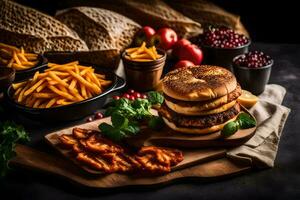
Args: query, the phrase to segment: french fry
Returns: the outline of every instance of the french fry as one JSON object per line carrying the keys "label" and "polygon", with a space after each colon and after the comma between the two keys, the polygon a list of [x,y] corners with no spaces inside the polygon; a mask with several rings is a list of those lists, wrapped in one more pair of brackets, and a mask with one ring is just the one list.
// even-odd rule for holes
{"label": "french fry", "polygon": [[46,82],[43,83],[43,84],[39,86],[36,90],[36,92],[40,92],[41,91],[46,87],[48,83]]}
{"label": "french fry", "polygon": [[7,50],[11,50],[15,51],[20,52],[20,51],[17,47],[10,45],[2,43],[0,43],[0,48],[6,49]]}
{"label": "french fry", "polygon": [[54,86],[50,85],[52,86],[47,87],[55,93],[72,101],[76,100],[75,99],[73,96],[65,92],[61,91]]}
{"label": "french fry", "polygon": [[57,99],[55,98],[54,98],[50,100],[49,101],[46,105],[45,108],[50,108],[51,107],[56,103]]}
{"label": "french fry", "polygon": [[23,88],[18,96],[17,101],[19,103],[21,103],[23,101],[24,93],[29,87],[29,84],[26,84],[24,88]]}
{"label": "french fry", "polygon": [[18,65],[22,65],[15,51],[13,54],[14,61],[15,60]]}
{"label": "french fry", "polygon": [[93,84],[87,81],[81,76],[77,74],[72,71],[69,71],[69,73],[81,83],[85,85],[86,87],[90,88],[96,92],[96,94],[99,94],[101,92],[100,89],[100,88]]}
{"label": "french fry", "polygon": [[69,88],[71,90],[75,88],[73,87],[75,87],[77,83],[77,79],[72,79],[71,84],[70,83]]}
{"label": "french fry", "polygon": [[81,93],[83,97],[87,98],[87,92],[85,86],[81,83],[80,82]]}
{"label": "french fry", "polygon": [[32,80],[34,82],[38,81],[37,80],[39,75],[39,71],[35,73]]}
{"label": "french fry", "polygon": [[34,103],[33,104],[33,108],[36,108],[41,104],[42,100],[40,99],[36,99]]}
{"label": "french fry", "polygon": [[50,77],[57,82],[62,85],[66,87],[70,86],[66,83],[66,82],[61,79],[54,73],[50,71],[49,74]]}
{"label": "french fry", "polygon": [[45,79],[42,79],[37,82],[37,83],[30,87],[30,89],[29,89],[24,92],[24,96],[26,96],[30,94],[38,87],[43,83]]}
{"label": "french fry", "polygon": [[25,81],[24,82],[16,83],[12,84],[13,89],[16,90],[22,87],[28,83]]}
{"label": "french fry", "polygon": [[97,74],[96,72],[95,76],[99,79],[105,79],[106,78],[104,74]]}
{"label": "french fry", "polygon": [[46,98],[47,99],[52,98],[57,96],[57,94],[49,93],[33,93],[33,97],[38,98]]}
{"label": "french fry", "polygon": [[130,54],[138,50],[139,47],[133,47],[135,48],[130,48],[125,50],[126,53]]}
{"label": "french fry", "polygon": [[18,88],[17,88],[15,93],[13,94],[16,95],[17,95],[21,92],[22,88],[20,87]]}
{"label": "french fry", "polygon": [[102,86],[101,85],[100,82],[94,73],[89,72],[87,75],[88,75],[93,82],[95,82],[98,87]]}
{"label": "french fry", "polygon": [[7,65],[7,67],[10,67],[8,68],[12,67],[14,60],[14,58],[11,58],[11,59]]}

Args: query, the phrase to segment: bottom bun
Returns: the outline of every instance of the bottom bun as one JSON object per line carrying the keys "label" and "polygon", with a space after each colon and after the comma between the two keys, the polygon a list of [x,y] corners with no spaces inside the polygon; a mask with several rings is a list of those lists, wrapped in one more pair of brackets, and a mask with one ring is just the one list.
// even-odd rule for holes
{"label": "bottom bun", "polygon": [[167,119],[163,117],[162,117],[167,126],[173,130],[181,133],[190,134],[207,134],[219,131],[219,130],[223,129],[224,126],[229,122],[234,121],[237,117],[239,115],[236,115],[236,116],[229,120],[224,123],[212,126],[213,127],[210,127],[202,129],[196,128],[178,127],[173,123],[171,122]]}

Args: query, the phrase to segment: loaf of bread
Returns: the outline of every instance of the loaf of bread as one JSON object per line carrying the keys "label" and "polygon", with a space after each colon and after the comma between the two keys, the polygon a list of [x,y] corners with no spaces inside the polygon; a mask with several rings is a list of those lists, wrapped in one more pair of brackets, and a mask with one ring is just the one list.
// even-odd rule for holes
{"label": "loaf of bread", "polygon": [[38,53],[49,51],[77,51],[88,50],[86,43],[73,31],[65,25],[52,17],[31,8],[26,7],[16,3],[12,1],[4,0],[0,0],[0,42],[1,42],[17,46],[23,46],[26,51],[32,51]]}
{"label": "loaf of bread", "polygon": [[75,7],[64,10],[57,12],[56,18],[77,32],[81,38],[85,41],[91,51],[106,50],[116,50],[121,51],[130,45],[133,39],[136,32],[141,28],[139,24],[115,12],[99,8],[85,7]]}
{"label": "loaf of bread", "polygon": [[115,1],[107,0],[91,0],[87,1],[73,0],[69,2],[63,2],[64,6],[79,6],[85,5],[102,8],[114,11],[123,15],[133,20],[143,26],[150,26],[156,29],[164,27],[169,27],[175,30],[180,37],[188,37],[197,35],[203,31],[200,23],[194,21],[173,9],[168,5],[161,0],[149,0],[145,1],[137,0],[113,0]]}
{"label": "loaf of bread", "polygon": [[244,27],[240,20],[240,17],[238,16],[228,12],[220,7],[208,1],[204,0],[189,0],[187,4],[187,0],[165,0],[169,6],[170,5],[173,8],[190,18],[202,24],[204,27],[210,25],[215,25],[226,26],[231,28],[235,30],[236,32],[249,36],[248,32],[247,31]]}

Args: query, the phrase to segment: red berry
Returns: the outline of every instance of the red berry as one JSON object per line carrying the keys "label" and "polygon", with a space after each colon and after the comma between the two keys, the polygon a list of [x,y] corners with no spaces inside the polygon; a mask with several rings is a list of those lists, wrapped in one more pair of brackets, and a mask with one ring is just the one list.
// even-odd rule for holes
{"label": "red berry", "polygon": [[120,96],[113,96],[114,101],[115,100],[119,100],[120,98]]}
{"label": "red berry", "polygon": [[124,93],[122,97],[125,98],[129,99],[130,97],[130,95],[126,93],[125,94]]}
{"label": "red berry", "polygon": [[141,98],[141,94],[137,92],[134,92],[133,95],[135,98]]}
{"label": "red berry", "polygon": [[103,118],[103,114],[101,112],[97,112],[95,115],[95,119],[102,119]]}
{"label": "red berry", "polygon": [[146,94],[142,94],[141,97],[143,99],[147,99],[147,95]]}
{"label": "red berry", "polygon": [[129,98],[129,100],[134,101],[136,99],[132,94]]}
{"label": "red berry", "polygon": [[93,118],[91,117],[89,117],[85,120],[88,122],[92,122],[93,120]]}
{"label": "red berry", "polygon": [[133,94],[135,91],[136,90],[130,89],[128,91],[129,94]]}

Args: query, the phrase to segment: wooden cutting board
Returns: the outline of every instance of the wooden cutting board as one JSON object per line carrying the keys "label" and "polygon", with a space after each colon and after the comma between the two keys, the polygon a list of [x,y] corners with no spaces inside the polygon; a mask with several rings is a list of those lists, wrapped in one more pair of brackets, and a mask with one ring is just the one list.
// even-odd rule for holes
{"label": "wooden cutting board", "polygon": [[[172,172],[163,176],[147,177],[140,177],[136,175],[117,174],[117,173],[105,175],[106,174],[92,173],[85,170],[68,158],[64,151],[58,147],[57,136],[61,134],[71,134],[74,127],[98,130],[98,125],[103,122],[110,123],[110,118],[105,118],[91,122],[66,128],[62,130],[51,133],[45,136],[46,141],[60,152],[62,155],[52,155],[37,151],[29,147],[18,145],[16,149],[18,156],[11,160],[10,164],[14,166],[20,166],[35,170],[42,171],[61,176],[71,181],[85,186],[99,188],[111,188],[137,185],[141,186],[163,184],[168,183],[178,179],[197,177],[200,178],[214,178],[232,175],[250,170],[251,166],[243,164],[238,164],[226,158],[226,149],[222,147],[216,147],[217,145],[212,148],[202,148],[198,149],[188,148],[180,148],[183,152],[184,156],[184,160],[176,166],[172,168]],[[219,146],[223,146],[227,142],[232,142],[236,145],[241,143],[235,139],[247,137],[247,141],[252,136],[255,129],[247,132],[239,132],[237,136],[225,139],[221,139],[216,134],[206,135],[199,138],[204,142],[204,147],[219,140],[216,144],[220,144]],[[152,136],[159,137],[166,134],[166,130],[170,135],[170,130],[163,129],[165,130],[158,132],[152,132],[149,130]],[[138,144],[142,145],[147,144],[146,139],[142,142],[135,140]]]}
{"label": "wooden cutting board", "polygon": [[[17,156],[10,161],[10,167],[20,167],[35,171],[48,173],[62,177],[73,183],[89,187],[105,189],[106,188],[113,188],[129,186],[141,186],[141,187],[166,184],[171,183],[177,180],[193,178],[197,178],[205,180],[216,180],[216,178],[223,178],[247,172],[251,170],[251,166],[239,164],[235,163],[224,157],[222,158],[215,157],[211,160],[207,160],[203,163],[198,164],[187,168],[176,170],[166,175],[161,176],[149,177],[128,176],[121,174],[99,175],[91,175],[86,173],[73,163],[61,156],[44,153],[23,145],[17,145],[16,150]],[[203,155],[214,154],[215,150],[203,150]]]}

